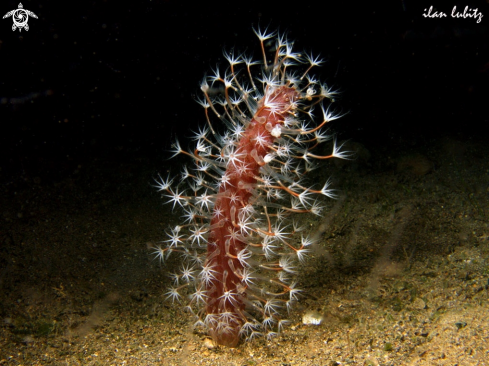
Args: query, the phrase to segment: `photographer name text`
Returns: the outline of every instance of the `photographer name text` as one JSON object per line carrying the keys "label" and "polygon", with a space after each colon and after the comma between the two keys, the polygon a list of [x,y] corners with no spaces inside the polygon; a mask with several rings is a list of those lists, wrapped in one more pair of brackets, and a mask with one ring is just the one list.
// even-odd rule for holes
{"label": "photographer name text", "polygon": [[[452,18],[474,18],[478,24],[481,22],[483,15],[477,8],[473,9],[466,6],[462,11],[457,9],[457,6],[454,6],[450,14]],[[433,10],[433,5],[428,9],[424,9],[423,17],[428,18],[444,18],[448,16],[445,12]]]}

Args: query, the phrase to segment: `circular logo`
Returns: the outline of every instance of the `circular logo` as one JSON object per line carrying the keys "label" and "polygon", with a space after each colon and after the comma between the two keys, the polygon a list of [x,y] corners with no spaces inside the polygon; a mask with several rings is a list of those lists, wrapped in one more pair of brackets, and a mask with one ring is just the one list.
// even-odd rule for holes
{"label": "circular logo", "polygon": [[28,20],[28,15],[25,9],[16,9],[13,14],[12,16],[13,20],[14,23],[17,27],[22,28],[27,24]]}

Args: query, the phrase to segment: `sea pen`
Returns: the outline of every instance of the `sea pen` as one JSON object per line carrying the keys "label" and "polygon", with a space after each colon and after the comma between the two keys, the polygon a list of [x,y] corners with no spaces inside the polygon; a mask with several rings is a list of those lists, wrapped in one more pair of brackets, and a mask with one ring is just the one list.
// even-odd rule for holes
{"label": "sea pen", "polygon": [[[174,154],[187,154],[194,162],[193,168],[184,167],[181,177],[158,178],[157,187],[174,207],[183,211],[182,222],[167,232],[168,240],[155,247],[155,256],[164,261],[172,254],[178,254],[184,259],[179,273],[172,274],[173,284],[165,295],[173,301],[182,301],[196,317],[195,327],[202,327],[213,339],[216,344],[233,347],[242,339],[252,339],[258,336],[272,337],[277,335],[289,321],[284,316],[298,299],[301,290],[296,286],[297,262],[304,260],[314,242],[293,219],[294,215],[311,213],[320,216],[322,207],[318,196],[336,197],[329,180],[321,186],[306,184],[307,173],[316,167],[315,161],[334,157],[345,158],[349,156],[325,129],[326,124],[341,117],[330,107],[337,92],[311,75],[311,69],[322,64],[323,60],[310,54],[294,52],[292,43],[285,35],[257,29],[256,33],[261,45],[262,61],[258,62],[243,54],[223,52],[228,64],[224,71],[218,65],[201,83],[202,96],[198,101],[205,111],[207,124],[195,134],[196,145],[193,151],[184,151],[177,140],[174,145]],[[332,139],[332,151],[328,156],[317,152],[321,143]],[[269,40],[274,40],[275,46],[269,60],[265,47]],[[219,119],[226,130],[218,134],[215,124]]]}

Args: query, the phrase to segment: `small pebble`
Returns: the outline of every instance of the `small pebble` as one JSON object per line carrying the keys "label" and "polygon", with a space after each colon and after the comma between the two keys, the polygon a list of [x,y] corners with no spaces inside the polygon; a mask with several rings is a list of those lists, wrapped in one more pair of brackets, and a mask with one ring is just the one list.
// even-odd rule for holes
{"label": "small pebble", "polygon": [[413,307],[416,309],[421,310],[426,308],[426,304],[425,301],[420,298],[416,298],[413,303]]}
{"label": "small pebble", "polygon": [[455,325],[458,329],[461,329],[467,326],[467,323],[462,321],[458,321],[460,322],[456,322]]}
{"label": "small pebble", "polygon": [[215,347],[215,345],[212,339],[208,338],[205,338],[203,342],[205,347],[208,349],[214,349]]}
{"label": "small pebble", "polygon": [[28,345],[34,342],[34,338],[32,336],[28,335],[26,336],[22,339],[22,343],[26,344],[27,345]]}
{"label": "small pebble", "polygon": [[302,323],[306,325],[320,325],[324,319],[323,315],[316,311],[308,311],[303,315],[302,319]]}

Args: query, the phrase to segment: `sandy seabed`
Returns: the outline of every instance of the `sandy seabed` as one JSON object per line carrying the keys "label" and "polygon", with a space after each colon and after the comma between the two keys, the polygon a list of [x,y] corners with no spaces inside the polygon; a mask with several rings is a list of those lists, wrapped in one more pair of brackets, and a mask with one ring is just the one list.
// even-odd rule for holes
{"label": "sandy seabed", "polygon": [[[290,316],[291,324],[273,341],[259,340],[244,343],[233,349],[214,347],[205,335],[192,331],[192,320],[181,305],[165,301],[168,273],[179,263],[171,261],[163,265],[153,260],[149,246],[162,240],[168,225],[178,223],[178,214],[165,205],[150,184],[160,168],[141,156],[121,163],[109,158],[74,165],[70,173],[56,180],[45,179],[42,174],[25,174],[18,177],[1,176],[0,221],[0,365],[382,365],[489,365],[489,183],[488,146],[476,141],[459,141],[454,138],[442,138],[425,143],[426,149],[407,144],[387,149],[348,143],[358,154],[354,161],[332,163],[314,172],[313,181],[323,181],[331,175],[343,194],[340,200],[327,202],[323,217],[304,217],[302,221],[321,237],[316,250],[301,268],[299,282],[305,294]],[[323,319],[321,325],[303,325],[302,316],[311,311],[317,312]]]}

